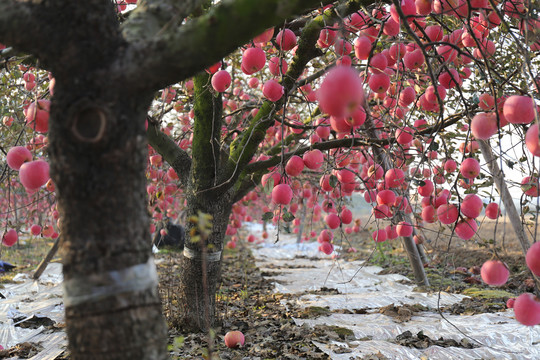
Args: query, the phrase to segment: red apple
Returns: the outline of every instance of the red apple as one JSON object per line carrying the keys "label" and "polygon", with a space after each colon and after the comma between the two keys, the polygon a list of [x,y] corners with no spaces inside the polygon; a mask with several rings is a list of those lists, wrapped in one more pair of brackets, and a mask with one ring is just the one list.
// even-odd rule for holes
{"label": "red apple", "polygon": [[509,275],[509,271],[505,264],[498,260],[489,260],[484,263],[481,268],[481,276],[484,282],[489,285],[499,286],[503,285],[507,282]]}
{"label": "red apple", "polygon": [[223,92],[227,89],[228,89],[231,84],[231,77],[228,71],[224,70],[220,70],[213,75],[211,81],[212,86],[216,92]]}
{"label": "red apple", "polygon": [[413,225],[408,222],[404,221],[400,221],[396,227],[396,231],[399,236],[404,237],[408,237],[412,235],[414,230]]}
{"label": "red apple", "polygon": [[540,303],[534,295],[530,293],[523,293],[515,300],[514,305],[514,314],[517,321],[524,325],[529,326],[534,326],[540,324]]}
{"label": "red apple", "polygon": [[292,30],[288,29],[282,29],[276,36],[276,42],[281,49],[285,51],[288,51],[292,49],[296,46],[297,42],[297,40],[296,36]]}
{"label": "red apple", "polygon": [[285,169],[286,173],[290,176],[297,176],[301,173],[304,168],[304,161],[299,156],[295,155],[293,155],[288,161],[285,167]]}
{"label": "red apple", "polygon": [[18,171],[24,162],[32,161],[32,154],[26,147],[20,146],[16,146],[11,148],[8,152],[6,156],[6,161],[9,167],[14,170]]}
{"label": "red apple", "polygon": [[339,117],[348,117],[362,105],[364,97],[362,85],[362,80],[356,70],[350,67],[338,66],[330,70],[321,85],[317,93],[317,99],[322,110],[329,115]]}
{"label": "red apple", "polygon": [[526,257],[526,263],[529,268],[536,276],[540,276],[540,242],[535,242],[529,249],[527,252]]}
{"label": "red apple", "polygon": [[272,193],[272,200],[277,204],[284,205],[288,205],[291,201],[293,196],[293,192],[291,188],[288,184],[278,184],[273,188]]}
{"label": "red apple", "polygon": [[531,97],[525,96],[513,95],[506,99],[503,106],[503,112],[504,116],[508,122],[516,124],[526,124],[530,123],[534,120],[535,112],[535,102]]}
{"label": "red apple", "polygon": [[2,242],[5,246],[10,247],[14,245],[17,241],[18,239],[18,235],[16,231],[17,230],[11,229],[4,233],[2,240]]}
{"label": "red apple", "polygon": [[24,187],[28,189],[33,190],[37,189],[44,185],[49,179],[49,165],[46,161],[42,160],[37,160],[33,161],[27,162],[20,167],[19,176],[20,180]]}
{"label": "red apple", "polygon": [[383,229],[379,229],[381,230],[375,230],[372,234],[372,238],[373,238],[375,242],[382,242],[386,241],[387,237],[387,232]]}

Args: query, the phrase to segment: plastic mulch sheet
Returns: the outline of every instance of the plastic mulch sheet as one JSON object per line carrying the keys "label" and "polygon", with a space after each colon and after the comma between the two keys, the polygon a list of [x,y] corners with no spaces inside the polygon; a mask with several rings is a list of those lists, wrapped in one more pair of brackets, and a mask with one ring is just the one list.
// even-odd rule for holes
{"label": "plastic mulch sheet", "polygon": [[[328,343],[313,342],[333,359],[347,359],[380,353],[389,359],[540,359],[540,327],[529,328],[520,324],[513,318],[513,310],[473,315],[453,315],[443,312],[439,314],[439,308],[459,302],[467,296],[442,292],[429,293],[416,291],[414,284],[400,274],[376,275],[383,269],[375,266],[365,266],[359,261],[348,262],[336,260],[318,251],[318,243],[296,244],[296,236],[281,233],[278,242],[274,243],[276,230],[272,228],[267,243],[261,244],[253,252],[258,267],[275,281],[275,292],[297,294],[294,306],[303,308],[312,307],[326,307],[332,310],[345,310],[313,319],[294,319],[297,325],[321,326],[336,326],[352,330],[354,337],[342,342],[335,341]],[[410,318],[404,321],[379,313],[380,309],[393,304],[398,307],[407,304],[418,308]],[[259,225],[253,223],[249,229],[255,235],[263,231]],[[456,346],[450,346],[453,340]]]}
{"label": "plastic mulch sheet", "polygon": [[39,280],[35,281],[31,279],[25,274],[19,274],[14,277],[15,284],[7,284],[0,291],[3,297],[0,301],[0,343],[5,349],[24,342],[38,342],[45,347],[47,335],[57,338],[57,334],[42,334],[46,328],[39,323],[51,324],[64,322],[64,309],[62,299],[62,265],[57,263],[50,263]]}

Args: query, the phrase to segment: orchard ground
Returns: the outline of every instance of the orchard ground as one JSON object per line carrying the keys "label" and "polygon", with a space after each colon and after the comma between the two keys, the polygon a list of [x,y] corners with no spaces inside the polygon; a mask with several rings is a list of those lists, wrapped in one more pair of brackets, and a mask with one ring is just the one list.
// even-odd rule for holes
{"label": "orchard ground", "polygon": [[[313,344],[328,344],[334,341],[354,341],[354,336],[350,330],[333,325],[297,326],[293,319],[313,319],[333,313],[349,313],[346,309],[331,310],[324,307],[312,307],[304,308],[294,305],[301,295],[277,293],[274,278],[282,266],[276,266],[276,271],[261,271],[256,266],[251,250],[259,246],[245,242],[249,231],[242,228],[237,248],[225,252],[221,286],[218,293],[219,325],[213,330],[212,351],[221,359],[265,358],[294,359],[326,359],[330,357]],[[441,308],[443,314],[463,314],[467,315],[500,312],[506,309],[505,303],[511,297],[527,291],[532,292],[534,285],[529,273],[525,267],[524,257],[510,224],[502,217],[498,222],[486,220],[475,238],[469,241],[464,241],[454,237],[449,246],[449,230],[442,232],[434,224],[423,229],[426,240],[425,245],[430,261],[426,268],[431,287],[415,290],[426,293],[442,291],[469,296],[459,303]],[[176,297],[179,284],[181,254],[172,250],[162,252],[156,255],[160,280],[160,290],[164,309],[169,325],[171,359],[200,359],[209,349],[207,335],[185,333],[175,317],[180,306]],[[354,247],[358,252],[343,252],[340,256],[340,261],[347,262],[358,260],[383,267],[381,274],[401,274],[413,279],[406,255],[399,241],[393,240],[375,245],[370,235],[376,225],[365,216],[362,220],[363,227],[359,234],[347,235],[347,241],[340,244],[343,249]],[[39,238],[30,238],[11,248],[2,247],[2,259],[18,266],[15,272],[5,273],[1,278],[2,283],[10,282],[14,275],[20,272],[32,272],[53,243]],[[479,267],[493,256],[493,245],[497,248],[498,257],[507,264],[511,272],[509,281],[502,287],[490,287],[482,283],[479,273]],[[240,330],[246,335],[246,345],[240,349],[229,349],[224,346],[223,336],[229,330]],[[386,306],[379,309],[381,313],[395,317],[397,321],[405,321],[416,313],[427,309],[419,307],[408,307],[404,311]],[[421,347],[431,343],[413,334],[395,341],[414,347]],[[26,358],[37,353],[20,346],[0,356]],[[326,288],[322,279],[320,289],[310,292],[319,296],[336,294],[338,289]],[[452,339],[444,339],[436,345],[452,346]],[[290,238],[294,235],[282,230],[279,236]],[[269,237],[265,242],[270,245],[276,238]],[[68,359],[70,355],[65,353],[57,359]],[[62,324],[55,324],[55,332],[62,328]],[[490,243],[495,234],[496,245]],[[294,259],[288,266],[294,267]]]}
{"label": "orchard ground", "polygon": [[[426,310],[438,318],[437,309],[427,309],[417,304],[412,306],[386,306],[378,308],[354,310],[313,306],[301,307],[298,299],[307,293],[319,298],[339,294],[339,289],[326,287],[322,278],[317,289],[298,293],[283,293],[279,291],[288,288],[287,274],[301,272],[311,272],[321,264],[314,261],[310,268],[309,259],[301,259],[303,263],[296,263],[293,258],[284,265],[279,263],[267,265],[262,271],[254,266],[255,260],[260,264],[261,258],[254,259],[250,254],[252,249],[257,254],[261,248],[244,242],[250,232],[243,229],[236,249],[227,251],[224,260],[223,282],[219,294],[220,327],[216,329],[216,351],[222,359],[266,358],[273,359],[332,359],[313,344],[326,344],[336,351],[346,354],[349,350],[335,347],[334,342],[353,342],[356,338],[351,330],[331,323],[299,326],[293,321],[310,321],[330,315],[373,312],[391,316],[399,323],[408,321],[413,317]],[[462,301],[440,308],[444,315],[471,315],[506,311],[506,300],[526,291],[533,291],[533,283],[529,273],[525,267],[519,243],[510,226],[501,218],[497,224],[497,234],[498,254],[511,270],[510,280],[502,287],[491,287],[483,284],[479,274],[480,266],[494,255],[489,246],[479,246],[493,238],[495,221],[486,221],[475,239],[467,242],[454,238],[448,250],[447,231],[439,235],[439,239],[432,238],[429,225],[424,231],[428,240],[425,244],[428,256],[431,260],[426,269],[432,287],[415,289],[418,293],[435,294],[440,291],[467,296]],[[383,267],[381,274],[401,274],[413,278],[405,251],[398,240],[383,242],[378,248],[370,237],[374,223],[363,217],[363,228],[361,232],[348,237],[349,242],[341,244],[343,248],[355,247],[358,252],[342,253],[340,257],[342,264],[358,260]],[[171,344],[179,336],[185,335],[172,315],[179,304],[175,300],[174,284],[179,281],[172,275],[178,267],[178,259],[172,254],[165,254],[159,266],[162,296],[171,331]],[[172,352],[178,358],[196,358],[205,352],[207,340],[204,335],[189,335],[183,338],[183,345]],[[414,333],[404,335],[394,341],[404,346],[420,348],[432,345],[445,346],[456,346],[453,339],[431,339],[432,343]],[[224,333],[233,330],[241,330],[246,336],[245,348],[232,350],[225,347],[222,340]],[[280,239],[295,237],[281,230]],[[361,357],[366,359],[387,357],[374,353],[374,357]],[[467,346],[474,340],[465,341],[458,346]],[[276,239],[271,237],[265,242],[270,245]],[[512,319],[516,326],[522,326]]]}

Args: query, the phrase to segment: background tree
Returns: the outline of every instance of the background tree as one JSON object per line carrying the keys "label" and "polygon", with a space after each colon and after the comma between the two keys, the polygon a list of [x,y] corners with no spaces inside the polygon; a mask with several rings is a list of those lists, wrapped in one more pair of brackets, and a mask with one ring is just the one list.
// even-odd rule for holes
{"label": "background tree", "polygon": [[[523,183],[527,196],[538,196],[537,176],[531,154],[517,159],[503,147],[503,134],[523,132],[538,114],[535,106],[538,39],[538,19],[530,1],[395,1],[390,5],[369,0],[332,2],[296,1],[224,1],[217,4],[204,1],[139,1],[136,5],[97,0],[75,3],[66,0],[28,2],[11,0],[0,3],[0,40],[8,46],[2,53],[5,83],[12,79],[1,114],[15,119],[2,134],[10,146],[27,144],[33,158],[48,155],[56,200],[56,207],[47,206],[53,218],[58,211],[64,252],[66,323],[73,358],[165,358],[165,326],[161,316],[154,265],[150,260],[149,204],[153,220],[185,210],[189,237],[183,255],[181,292],[184,308],[181,317],[186,329],[208,329],[214,322],[214,305],[224,239],[252,215],[245,210],[251,201],[266,200],[264,219],[291,222],[299,208],[309,210],[310,220],[324,219],[327,229],[320,233],[321,251],[332,253],[334,243],[355,231],[345,198],[359,191],[372,204],[377,227],[372,235],[377,242],[402,235],[419,282],[425,282],[421,248],[423,223],[440,222],[461,239],[473,239],[483,200],[465,196],[493,187],[488,173],[481,171],[475,138],[485,140],[497,134],[493,148],[501,161],[528,164],[529,179]],[[45,196],[44,181],[26,182],[24,168],[18,174],[28,193]],[[527,95],[518,102],[525,116],[511,116],[516,107],[503,102],[509,94]],[[12,178],[16,172],[5,167],[6,180]],[[40,117],[51,115],[46,127]],[[512,50],[522,56],[509,58]],[[262,182],[265,189],[252,190]],[[44,168],[40,180],[47,180]],[[163,159],[173,170],[165,169]],[[534,135],[530,141],[534,154]]]}

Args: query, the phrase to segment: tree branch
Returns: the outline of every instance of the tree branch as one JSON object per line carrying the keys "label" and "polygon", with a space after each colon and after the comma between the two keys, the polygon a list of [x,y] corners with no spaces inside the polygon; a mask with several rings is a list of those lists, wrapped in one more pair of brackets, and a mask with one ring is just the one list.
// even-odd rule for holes
{"label": "tree branch", "polygon": [[183,186],[187,186],[191,167],[191,157],[183,150],[169,137],[158,129],[156,125],[149,123],[147,131],[147,136],[149,144],[151,145],[176,172]]}
{"label": "tree branch", "polygon": [[35,51],[36,46],[43,42],[44,34],[40,32],[28,31],[28,29],[35,29],[40,24],[40,19],[37,5],[30,2],[15,0],[2,0],[0,3],[0,42],[7,46],[11,46],[23,52],[31,52]]}
{"label": "tree branch", "polygon": [[122,34],[127,41],[133,44],[151,41],[165,32],[173,28],[177,28],[181,25],[185,18],[197,9],[203,4],[208,2],[208,0],[140,0],[135,8],[131,13],[127,21],[122,24]]}
{"label": "tree branch", "polygon": [[208,189],[216,185],[217,173],[219,166],[219,158],[222,109],[222,102],[221,93],[216,96],[211,92],[210,80],[211,76],[206,72],[202,72],[194,77],[194,111],[195,115],[193,129],[192,158],[192,182],[195,192],[197,192]]}
{"label": "tree branch", "polygon": [[[175,82],[183,80],[217,62],[240,46],[251,40],[255,35],[297,13],[319,6],[320,0],[236,0],[232,1],[222,1],[209,12],[180,26],[170,26],[162,27],[149,41],[139,42],[132,42],[118,61],[115,67],[119,70],[120,75],[122,70],[126,79],[132,82],[131,86],[138,87],[144,86],[146,89],[157,90]],[[142,24],[125,24],[124,33],[131,37],[138,32],[131,28],[144,26]],[[146,19],[151,32],[156,30],[162,22]]]}
{"label": "tree branch", "polygon": [[[357,137],[353,138],[348,138],[332,140],[298,148],[292,151],[285,153],[283,158],[284,162],[294,155],[300,155],[312,149],[327,150],[338,148],[361,146],[376,146],[380,147],[394,143],[396,142],[395,137],[385,138],[387,139],[369,138],[370,137],[362,138]],[[415,133],[415,135],[428,135],[433,136],[433,134],[444,129],[454,124],[464,117],[464,113],[458,113],[450,116],[442,122]],[[254,173],[275,166],[281,162],[281,155],[276,155],[267,160],[251,163],[244,168],[245,174]]]}

